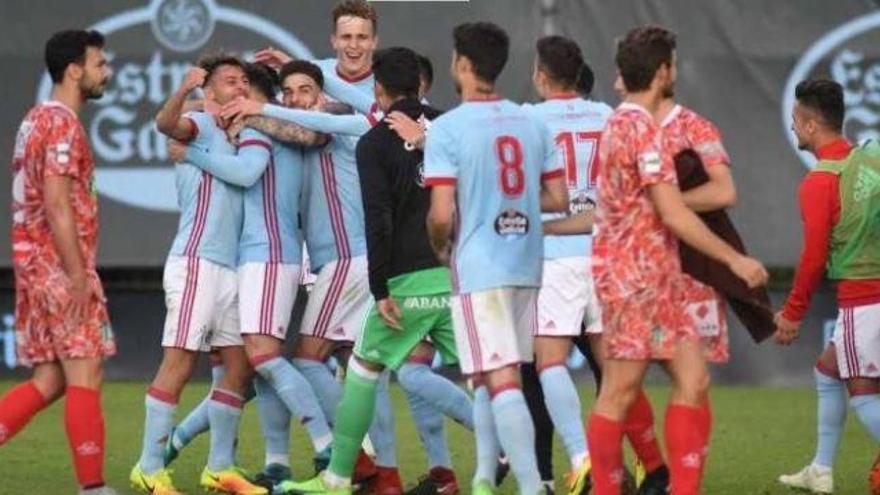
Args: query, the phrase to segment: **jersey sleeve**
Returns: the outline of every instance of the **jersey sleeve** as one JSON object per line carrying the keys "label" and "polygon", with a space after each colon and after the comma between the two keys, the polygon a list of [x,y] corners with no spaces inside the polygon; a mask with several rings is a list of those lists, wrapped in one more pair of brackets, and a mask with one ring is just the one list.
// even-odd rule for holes
{"label": "jersey sleeve", "polygon": [[632,133],[629,138],[635,146],[635,156],[640,184],[644,187],[660,183],[678,184],[676,172],[673,159],[667,150],[662,144],[662,135],[661,128],[647,117],[634,122],[630,129]]}
{"label": "jersey sleeve", "polygon": [[444,185],[454,185],[457,181],[459,165],[455,152],[456,142],[447,129],[447,122],[441,118],[434,122],[427,134],[424,157],[425,186]]}
{"label": "jersey sleeve", "polygon": [[391,189],[387,172],[377,143],[367,137],[358,142],[356,149],[356,161],[362,194],[361,194],[364,211],[368,264],[368,276],[371,293],[377,301],[388,297],[389,291],[387,284],[391,261],[392,215]]}
{"label": "jersey sleeve", "polygon": [[541,133],[543,144],[543,151],[541,180],[544,181],[565,176],[565,171],[561,164],[558,154],[558,148],[555,144],[555,140],[549,127],[544,122],[539,122],[539,132]]}
{"label": "jersey sleeve", "polygon": [[719,165],[729,165],[730,161],[729,157],[722,143],[721,134],[719,130],[709,120],[697,115],[696,117],[687,128],[693,148],[700,156],[705,167],[709,167]]}
{"label": "jersey sleeve", "polygon": [[193,126],[194,132],[192,139],[189,140],[189,143],[198,143],[207,146],[208,140],[208,129],[211,129],[209,119],[213,120],[213,116],[205,112],[195,111],[184,113],[183,118],[190,121]]}
{"label": "jersey sleeve", "polygon": [[66,115],[63,117],[52,121],[50,126],[46,129],[43,140],[44,153],[43,176],[65,176],[77,179],[80,175],[79,163],[83,153],[85,144],[82,140],[79,124],[74,117]]}
{"label": "jersey sleeve", "polygon": [[339,78],[335,70],[324,68],[322,71],[324,79],[324,92],[339,101],[350,105],[359,112],[365,115],[369,115],[373,110],[375,99],[355,86]]}
{"label": "jersey sleeve", "polygon": [[327,134],[342,134],[356,136],[360,136],[367,132],[371,127],[369,120],[363,115],[358,114],[342,115],[335,115],[322,112],[288,108],[282,106],[268,104],[264,106],[263,115],[281,120],[292,122],[308,129]]}
{"label": "jersey sleeve", "polygon": [[191,144],[187,147],[186,160],[190,163],[225,182],[243,187],[248,187],[256,183],[265,171],[270,161],[272,150],[272,144],[268,137],[251,129],[245,129],[242,133],[237,155],[213,153],[205,148],[195,144]]}

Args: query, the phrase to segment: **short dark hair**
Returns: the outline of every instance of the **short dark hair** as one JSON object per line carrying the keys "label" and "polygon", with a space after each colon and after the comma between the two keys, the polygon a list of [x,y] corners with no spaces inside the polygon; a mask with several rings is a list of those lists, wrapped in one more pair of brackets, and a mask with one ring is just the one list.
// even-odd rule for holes
{"label": "short dark hair", "polygon": [[420,83],[420,76],[418,56],[413,50],[403,47],[392,47],[376,51],[373,58],[372,69],[377,83],[392,97],[406,96],[413,97],[418,94]]}
{"label": "short dark hair", "polygon": [[802,105],[817,113],[828,128],[836,132],[842,132],[845,115],[845,106],[842,86],[837,81],[821,78],[803,80],[795,87],[795,98]]}
{"label": "short dark hair", "polygon": [[256,87],[265,97],[271,101],[276,97],[279,79],[277,73],[272,69],[266,65],[261,63],[247,63],[245,67],[245,72],[252,87]]}
{"label": "short dark hair", "polygon": [[433,82],[433,67],[432,63],[429,58],[421,54],[417,54],[417,62],[418,60],[420,78],[425,80],[429,87]]}
{"label": "short dark hair", "polygon": [[580,47],[573,40],[557,35],[541,37],[536,43],[538,65],[552,80],[568,88],[574,88],[578,83],[584,61]]}
{"label": "short dark hair", "polygon": [[576,90],[583,98],[588,98],[592,93],[595,83],[595,75],[589,64],[588,65],[585,61],[581,68],[577,83]]}
{"label": "short dark hair", "polygon": [[332,11],[333,31],[335,32],[337,22],[341,17],[346,16],[356,17],[368,20],[372,22],[373,29],[375,34],[378,28],[378,15],[374,7],[365,0],[344,0],[336,5]]}
{"label": "short dark hair", "polygon": [[485,82],[494,83],[506,64],[509,51],[509,38],[506,32],[495,24],[487,22],[462,23],[453,30],[454,47],[458,56],[465,56],[472,62],[476,76]]}
{"label": "short dark hair", "polygon": [[280,72],[280,77],[279,79],[281,83],[289,76],[293,74],[303,74],[313,79],[319,88],[323,89],[324,81],[323,74],[319,66],[307,60],[294,60],[282,66]]}
{"label": "short dark hair", "polygon": [[103,48],[105,43],[104,37],[100,32],[92,30],[65,30],[53,34],[47,42],[45,46],[44,56],[47,69],[53,83],[61,83],[64,78],[64,74],[69,64],[84,64],[87,47]]}
{"label": "short dark hair", "polygon": [[628,92],[639,92],[648,89],[658,69],[663,65],[671,66],[674,51],[676,47],[676,39],[673,33],[658,26],[643,26],[630,30],[623,39],[618,40],[617,46],[616,63],[625,86]]}
{"label": "short dark hair", "polygon": [[226,53],[215,53],[217,54],[204,55],[198,60],[197,65],[198,66],[206,71],[205,84],[209,82],[211,78],[218,69],[223,66],[233,66],[245,71],[246,69],[245,63],[239,58],[233,55]]}

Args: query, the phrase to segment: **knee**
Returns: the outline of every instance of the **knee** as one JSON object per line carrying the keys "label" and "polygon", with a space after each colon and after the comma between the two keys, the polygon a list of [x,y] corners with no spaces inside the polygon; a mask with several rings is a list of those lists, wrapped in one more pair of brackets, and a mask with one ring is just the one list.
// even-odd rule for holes
{"label": "knee", "polygon": [[711,381],[711,377],[707,369],[699,371],[695,371],[679,378],[676,384],[676,394],[679,401],[687,404],[696,405],[702,404],[707,399]]}
{"label": "knee", "polygon": [[421,364],[405,363],[397,370],[397,380],[401,387],[408,392],[418,392],[418,380],[426,370],[426,366]]}
{"label": "knee", "polygon": [[44,398],[47,404],[53,402],[62,396],[66,387],[66,381],[62,372],[58,371],[57,373],[47,373],[35,375],[32,379],[33,384]]}

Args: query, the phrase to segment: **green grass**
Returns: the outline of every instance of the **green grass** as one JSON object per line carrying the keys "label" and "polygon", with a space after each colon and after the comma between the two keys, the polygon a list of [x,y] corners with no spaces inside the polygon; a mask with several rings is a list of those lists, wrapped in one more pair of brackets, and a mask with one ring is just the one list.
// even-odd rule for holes
{"label": "green grass", "polygon": [[[713,390],[715,420],[712,447],[704,493],[710,495],[783,494],[791,492],[775,484],[778,474],[797,470],[812,458],[815,435],[815,399],[813,390],[719,387]],[[63,404],[55,404],[32,422],[27,429],[0,450],[0,495],[76,493],[63,426]],[[127,476],[140,451],[143,416],[144,384],[114,383],[107,386],[104,395],[108,441],[106,467],[108,482],[124,493],[128,493]],[[875,446],[851,413],[834,473],[838,495],[864,495],[866,491],[866,474],[877,452]],[[426,470],[426,459],[398,388],[394,387],[393,398],[397,412],[399,457],[405,482],[412,483]],[[190,493],[198,493],[197,482],[206,455],[207,437],[195,441],[173,466],[178,487]],[[449,444],[460,481],[465,491],[472,471],[473,441],[469,432],[450,422],[448,428]],[[243,465],[253,471],[262,464],[262,450],[255,408],[249,407],[243,418],[239,458]],[[301,428],[295,428],[292,457],[295,474],[301,477],[310,475],[311,450]],[[199,401],[208,386],[199,382],[189,387],[182,400],[180,411],[187,411]],[[650,391],[658,416],[662,415],[666,389],[655,388]],[[567,462],[557,440],[557,480],[562,480]],[[591,391],[582,386],[585,408],[592,403]],[[508,480],[499,493],[514,493],[513,480]],[[0,382],[0,393],[11,386],[11,382]]]}

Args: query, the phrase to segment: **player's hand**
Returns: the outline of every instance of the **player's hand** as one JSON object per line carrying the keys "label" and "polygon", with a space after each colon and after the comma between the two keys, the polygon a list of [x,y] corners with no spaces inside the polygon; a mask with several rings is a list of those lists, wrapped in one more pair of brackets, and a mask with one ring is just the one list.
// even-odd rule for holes
{"label": "player's hand", "polygon": [[82,321],[87,315],[87,308],[93,293],[93,289],[88,279],[86,272],[80,273],[69,276],[69,293],[71,301],[71,311],[70,316],[78,321]]}
{"label": "player's hand", "polygon": [[225,132],[230,143],[237,146],[239,144],[241,131],[247,126],[247,118],[237,118],[228,123],[228,124],[225,128]]}
{"label": "player's hand", "polygon": [[184,161],[186,152],[187,145],[181,142],[174,139],[167,139],[167,150],[169,158],[175,163],[179,163]]}
{"label": "player's hand", "polygon": [[249,116],[258,115],[263,111],[264,104],[247,98],[238,98],[228,103],[221,109],[219,114],[221,118],[231,121],[237,118],[241,118]]}
{"label": "player's hand", "polygon": [[769,276],[767,271],[763,265],[756,259],[742,255],[738,255],[729,265],[730,270],[747,284],[749,288],[753,288],[765,285]]}
{"label": "player's hand", "polygon": [[785,318],[782,313],[782,311],[776,313],[774,319],[777,329],[774,335],[775,340],[778,344],[785,345],[789,345],[797,339],[799,332],[800,322],[794,322]]}
{"label": "player's hand", "polygon": [[377,304],[378,312],[384,323],[391,328],[397,330],[403,330],[399,320],[402,318],[402,313],[394,298],[390,296],[386,297],[386,298],[379,300]]}
{"label": "player's hand", "polygon": [[444,249],[435,250],[435,253],[439,262],[444,266],[449,267],[451,258],[451,245],[447,245]]}
{"label": "player's hand", "polygon": [[294,60],[294,58],[280,50],[270,47],[255,52],[254,61],[258,63],[262,63],[276,70],[285,64]]}
{"label": "player's hand", "polygon": [[181,85],[181,91],[188,93],[193,90],[204,85],[205,80],[208,72],[200,67],[192,67],[186,75]]}
{"label": "player's hand", "polygon": [[425,129],[421,120],[419,121],[414,120],[405,114],[399,111],[394,111],[385,117],[385,120],[388,124],[390,129],[394,130],[402,140],[416,147],[417,144],[423,142],[425,137]]}

